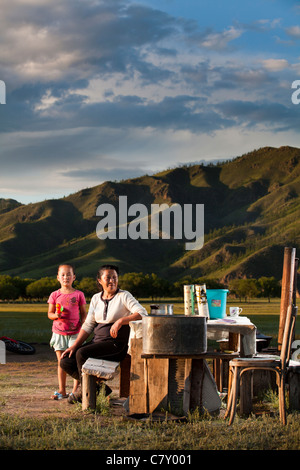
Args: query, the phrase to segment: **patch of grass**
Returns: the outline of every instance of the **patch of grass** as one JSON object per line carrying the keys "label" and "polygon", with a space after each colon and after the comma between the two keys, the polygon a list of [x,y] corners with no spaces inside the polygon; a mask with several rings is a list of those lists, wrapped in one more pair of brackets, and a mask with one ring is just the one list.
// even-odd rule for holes
{"label": "patch of grass", "polygon": [[97,397],[96,408],[96,412],[100,414],[102,416],[108,416],[111,414],[110,410],[109,401],[109,397],[106,396],[105,391],[105,385],[104,382],[100,389],[100,391]]}
{"label": "patch of grass", "polygon": [[245,420],[237,417],[233,425],[229,427],[227,422],[214,418],[184,423],[165,422],[141,422],[134,423],[115,418],[100,418],[96,415],[88,415],[85,419],[79,413],[68,419],[46,417],[41,419],[10,417],[0,412],[0,449],[8,449],[21,450],[25,449],[38,450],[79,450],[83,449],[100,450],[190,450],[299,450],[300,438],[300,415],[288,415],[288,422],[286,427],[281,425],[278,420],[266,415],[256,419],[251,417]]}
{"label": "patch of grass", "polygon": [[9,304],[0,303],[0,327],[1,335],[10,337],[27,342],[48,343],[51,337],[52,322],[48,318],[47,314],[48,308],[47,304],[26,304],[28,303],[21,304],[17,303],[13,304],[7,303]]}

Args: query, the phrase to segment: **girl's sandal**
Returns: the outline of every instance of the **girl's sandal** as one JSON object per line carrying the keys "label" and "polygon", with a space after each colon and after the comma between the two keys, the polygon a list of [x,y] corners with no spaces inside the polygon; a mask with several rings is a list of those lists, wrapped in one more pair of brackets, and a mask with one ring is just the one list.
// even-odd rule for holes
{"label": "girl's sandal", "polygon": [[59,400],[64,398],[68,398],[69,395],[68,394],[64,395],[63,395],[60,393],[56,391],[55,391],[53,395],[52,394],[51,399],[55,400]]}

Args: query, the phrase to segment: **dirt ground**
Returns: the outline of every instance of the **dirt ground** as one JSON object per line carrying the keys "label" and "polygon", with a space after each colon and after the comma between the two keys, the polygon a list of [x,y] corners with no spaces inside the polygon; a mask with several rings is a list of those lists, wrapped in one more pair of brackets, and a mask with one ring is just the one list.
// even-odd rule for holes
{"label": "dirt ground", "polygon": [[[8,352],[6,352],[6,364],[0,364],[0,411],[10,414],[27,417],[45,417],[48,415],[61,417],[68,416],[75,411],[75,406],[78,411],[78,405],[72,405],[67,402],[67,399],[57,400],[53,400],[50,398],[54,391],[58,389],[57,372],[57,364],[56,355],[49,345],[35,344],[36,352],[32,355],[24,356]],[[118,395],[119,379],[117,375],[113,380],[109,382],[109,386],[113,391],[110,397],[111,412],[115,415],[121,415],[126,412],[123,406],[125,399],[120,399]],[[67,377],[67,391],[71,393],[73,384],[73,378]]]}

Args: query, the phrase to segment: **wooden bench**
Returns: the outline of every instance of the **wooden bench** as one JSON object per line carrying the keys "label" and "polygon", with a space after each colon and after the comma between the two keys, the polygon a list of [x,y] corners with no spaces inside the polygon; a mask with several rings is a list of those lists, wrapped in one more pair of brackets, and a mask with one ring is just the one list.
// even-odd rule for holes
{"label": "wooden bench", "polygon": [[130,389],[130,372],[131,356],[127,354],[124,360],[120,362],[116,362],[98,359],[89,358],[82,367],[82,409],[96,409],[96,395],[97,388],[96,384],[98,379],[106,381],[112,380],[119,372],[119,393],[120,397],[128,397]]}

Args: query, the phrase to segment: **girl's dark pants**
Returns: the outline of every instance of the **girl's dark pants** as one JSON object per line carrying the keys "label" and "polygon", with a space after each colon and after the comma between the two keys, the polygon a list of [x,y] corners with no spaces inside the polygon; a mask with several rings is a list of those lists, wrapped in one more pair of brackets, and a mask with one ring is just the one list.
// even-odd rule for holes
{"label": "girl's dark pants", "polygon": [[65,357],[61,359],[60,366],[66,373],[75,379],[81,381],[81,372],[83,364],[90,358],[98,359],[102,359],[119,362],[123,360],[126,356],[127,352],[130,327],[127,325],[122,326],[118,332],[118,336],[114,339],[108,334],[112,324],[99,324],[94,331],[95,334],[93,340],[83,345],[70,357]]}

